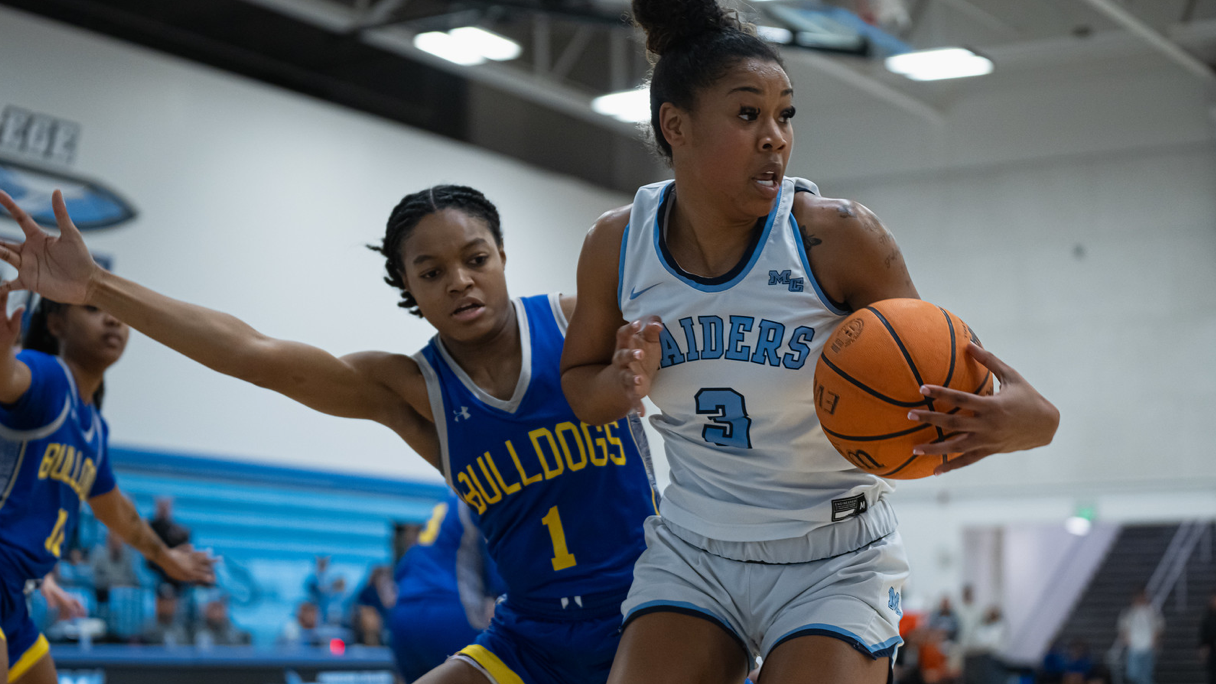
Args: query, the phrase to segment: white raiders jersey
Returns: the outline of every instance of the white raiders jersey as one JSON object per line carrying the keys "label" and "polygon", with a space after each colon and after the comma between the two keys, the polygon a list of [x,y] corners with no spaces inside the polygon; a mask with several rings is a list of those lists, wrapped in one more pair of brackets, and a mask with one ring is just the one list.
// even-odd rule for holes
{"label": "white raiders jersey", "polygon": [[719,277],[707,278],[684,272],[667,251],[665,236],[674,182],[657,183],[639,188],[621,244],[618,299],[621,311],[627,322],[657,314],[663,321],[661,363],[649,396],[662,412],[650,420],[664,438],[671,479],[659,509],[665,523],[689,542],[728,556],[756,555],[721,542],[799,541],[799,548],[747,559],[800,562],[854,550],[892,532],[896,525],[893,511],[882,497],[893,489],[885,480],[857,469],[839,455],[823,435],[813,404],[814,371],[825,341],[848,313],[824,294],[815,279],[792,210],[796,192],[819,192],[813,182],[785,177],[771,214],[757,221],[756,237],[737,266]]}

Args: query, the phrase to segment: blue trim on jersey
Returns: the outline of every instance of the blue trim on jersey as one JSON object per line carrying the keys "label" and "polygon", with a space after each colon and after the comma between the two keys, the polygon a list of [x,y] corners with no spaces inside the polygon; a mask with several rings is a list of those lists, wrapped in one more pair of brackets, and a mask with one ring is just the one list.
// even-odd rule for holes
{"label": "blue trim on jersey", "polygon": [[627,223],[622,236],[619,256],[618,275],[618,306],[622,306],[623,298],[624,275],[630,225]]}
{"label": "blue trim on jersey", "polygon": [[876,660],[885,657],[892,657],[898,647],[904,643],[901,637],[897,636],[877,644],[869,645],[862,638],[848,630],[832,625],[820,623],[814,623],[792,630],[777,640],[770,652],[787,640],[801,636],[810,636],[815,635],[832,637],[845,641],[864,654]]}
{"label": "blue trim on jersey", "polygon": [[826,296],[816,278],[809,262],[809,258],[803,242],[802,235],[792,211],[790,215],[790,222],[797,248],[798,254],[808,278],[821,302],[830,312],[843,316],[850,315],[850,311],[843,310],[836,306],[830,298]]}
{"label": "blue trim on jersey", "polygon": [[674,187],[674,180],[664,190],[655,215],[653,235],[654,247],[658,260],[669,273],[682,282],[698,290],[705,292],[720,292],[728,290],[741,281],[748,275],[759,258],[766,245],[780,205],[784,187],[780,187],[777,198],[765,224],[762,234],[745,267],[732,279],[723,283],[709,285],[689,279],[665,259],[660,243],[662,231],[663,206],[669,200],[668,196]]}

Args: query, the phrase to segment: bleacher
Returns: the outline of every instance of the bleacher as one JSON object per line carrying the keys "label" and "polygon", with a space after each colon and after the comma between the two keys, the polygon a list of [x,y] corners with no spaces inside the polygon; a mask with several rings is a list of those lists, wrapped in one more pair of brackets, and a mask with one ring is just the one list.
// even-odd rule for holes
{"label": "bleacher", "polygon": [[[345,577],[348,595],[357,591],[373,565],[391,563],[394,524],[423,524],[446,491],[444,485],[329,473],[113,447],[110,452],[119,485],[132,499],[144,518],[152,515],[157,497],[168,496],[174,498],[174,519],[191,529],[194,546],[210,549],[224,560],[218,569],[218,588],[229,597],[231,620],[241,629],[252,633],[254,646],[272,646],[283,625],[293,617],[296,606],[304,597],[304,583],[317,555],[330,555],[332,572]],[[139,559],[136,564],[142,587],[114,591],[105,618],[109,631],[123,640],[134,636],[153,615],[154,577]],[[80,523],[80,544],[87,548],[101,541],[104,531],[85,507]],[[214,590],[197,588],[193,602],[199,607]],[[96,614],[98,609],[90,592],[75,591]],[[35,605],[36,615],[46,614]]]}

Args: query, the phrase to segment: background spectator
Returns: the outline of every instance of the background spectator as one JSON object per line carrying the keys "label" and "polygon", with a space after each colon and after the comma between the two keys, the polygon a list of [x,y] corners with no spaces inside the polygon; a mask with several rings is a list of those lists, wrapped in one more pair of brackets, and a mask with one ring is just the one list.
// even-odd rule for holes
{"label": "background spectator", "polygon": [[203,620],[195,631],[194,644],[201,647],[220,646],[249,645],[251,641],[251,635],[235,627],[230,620],[227,601],[222,598],[217,598],[206,603],[203,612]]}
{"label": "background spectator", "polygon": [[962,588],[961,600],[955,610],[958,621],[958,631],[956,639],[956,645],[951,654],[951,665],[954,670],[961,673],[965,668],[965,658],[969,644],[976,628],[981,624],[983,612],[975,600],[973,586],[966,585]]}
{"label": "background spectator", "polygon": [[56,567],[57,579],[61,587],[86,590],[91,592],[94,585],[94,575],[85,552],[79,548],[71,548]]}
{"label": "background spectator", "polygon": [[1073,641],[1069,646],[1062,679],[1063,684],[1085,684],[1090,681],[1094,673],[1094,665],[1088,645],[1085,641],[1079,639]]}
{"label": "background spectator", "polygon": [[1128,684],[1152,684],[1155,665],[1155,649],[1161,633],[1164,629],[1164,620],[1151,603],[1146,590],[1141,590],[1136,594],[1130,607],[1124,610],[1119,619],[1119,639],[1127,648],[1125,664],[1125,678]]}
{"label": "background spectator", "polygon": [[107,534],[105,546],[100,545],[91,553],[90,560],[97,603],[103,604],[109,601],[109,591],[111,587],[133,587],[139,584],[134,567],[133,554],[127,544],[116,534]]}
{"label": "background spectator", "polygon": [[188,631],[178,618],[178,597],[174,588],[166,584],[162,584],[157,590],[154,621],[144,630],[142,641],[147,644],[171,646],[181,646],[190,644],[191,640]]}
{"label": "background spectator", "polygon": [[280,645],[292,647],[307,647],[320,646],[323,642],[323,638],[318,629],[319,623],[318,606],[309,600],[299,604],[294,619],[285,625],[280,635],[279,640]]}
{"label": "background spectator", "polygon": [[330,560],[328,556],[316,556],[314,571],[305,578],[305,591],[308,598],[316,607],[319,613],[320,620],[325,623],[336,624],[342,621],[342,602],[345,592],[345,579],[333,572],[330,568]]}
{"label": "background spectator", "polygon": [[1200,649],[1200,657],[1206,661],[1208,684],[1216,684],[1216,593],[1209,598],[1209,605],[1201,624],[1199,639]]}
{"label": "background spectator", "polygon": [[391,569],[387,566],[374,566],[367,580],[356,595],[352,625],[357,643],[370,646],[379,646],[384,644],[384,626],[387,621],[388,611],[395,605],[397,592]]}
{"label": "background spectator", "polygon": [[[151,528],[168,548],[175,548],[189,542],[191,533],[189,529],[173,520],[173,499],[169,497],[157,497],[155,501],[155,515],[149,522]],[[159,579],[159,584],[170,584],[174,590],[180,592],[184,584],[168,577],[158,565],[147,561],[147,566]]]}
{"label": "background spectator", "polygon": [[985,611],[983,620],[976,628],[970,638],[965,658],[964,673],[964,683],[969,684],[1003,684],[1006,676],[1006,669],[1000,659],[1000,655],[1004,648],[1007,638],[1007,628],[1000,608],[992,606]]}
{"label": "background spectator", "polygon": [[1064,677],[1065,670],[1068,664],[1068,652],[1063,642],[1058,640],[1053,643],[1044,657],[1036,681],[1040,684],[1062,684]]}
{"label": "background spectator", "polygon": [[958,617],[952,608],[951,602],[948,596],[942,598],[938,609],[929,617],[929,628],[939,632],[942,640],[949,642],[955,642],[959,634],[960,626]]}

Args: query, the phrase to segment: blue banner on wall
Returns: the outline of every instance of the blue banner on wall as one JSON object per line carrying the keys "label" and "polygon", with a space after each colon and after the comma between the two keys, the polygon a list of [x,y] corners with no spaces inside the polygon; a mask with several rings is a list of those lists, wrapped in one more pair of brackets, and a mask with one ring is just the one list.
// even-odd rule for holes
{"label": "blue banner on wall", "polygon": [[[97,182],[53,171],[40,169],[0,159],[0,189],[7,193],[42,226],[55,229],[56,223],[51,204],[52,192],[57,189],[62,191],[69,212],[76,226],[83,231],[115,226],[130,221],[137,215],[135,209],[115,192]],[[0,209],[0,217],[9,218],[7,213]]]}

